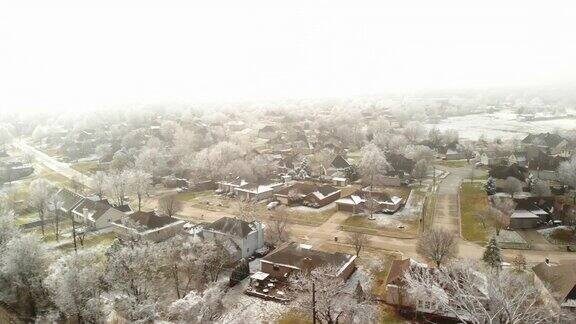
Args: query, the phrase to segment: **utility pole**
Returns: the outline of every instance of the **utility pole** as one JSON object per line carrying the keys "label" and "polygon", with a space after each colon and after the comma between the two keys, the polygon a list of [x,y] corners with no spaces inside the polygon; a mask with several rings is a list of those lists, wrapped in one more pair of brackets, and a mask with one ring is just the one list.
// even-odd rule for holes
{"label": "utility pole", "polygon": [[316,307],[315,290],[315,283],[313,280],[312,285],[312,306],[313,320],[313,324],[316,324]]}

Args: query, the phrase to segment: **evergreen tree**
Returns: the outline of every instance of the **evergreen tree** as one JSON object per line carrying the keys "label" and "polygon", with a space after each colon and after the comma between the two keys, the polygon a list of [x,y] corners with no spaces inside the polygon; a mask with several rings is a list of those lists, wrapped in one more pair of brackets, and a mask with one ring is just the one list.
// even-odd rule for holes
{"label": "evergreen tree", "polygon": [[495,238],[493,236],[486,247],[482,260],[488,265],[492,268],[498,269],[501,268],[502,260],[501,250]]}
{"label": "evergreen tree", "polygon": [[496,186],[494,178],[490,177],[489,177],[485,185],[485,189],[488,195],[494,195],[496,192]]}

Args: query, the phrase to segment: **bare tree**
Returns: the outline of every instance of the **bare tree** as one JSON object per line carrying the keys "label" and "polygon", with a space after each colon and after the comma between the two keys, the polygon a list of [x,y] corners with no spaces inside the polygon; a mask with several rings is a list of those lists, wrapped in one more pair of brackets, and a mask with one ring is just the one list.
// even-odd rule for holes
{"label": "bare tree", "polygon": [[308,271],[304,270],[292,275],[290,279],[291,294],[294,296],[294,305],[300,312],[312,313],[314,320],[320,323],[336,324],[345,318],[352,323],[363,323],[375,322],[377,319],[377,308],[370,299],[358,300],[354,295],[354,288],[349,285],[343,280],[337,276],[338,268],[330,266],[325,266]]}
{"label": "bare tree", "polygon": [[353,245],[356,253],[357,258],[358,257],[362,249],[367,245],[369,241],[369,236],[364,233],[358,232],[354,232],[349,235],[350,242]]}
{"label": "bare tree", "polygon": [[289,225],[288,221],[289,217],[288,212],[284,209],[278,209],[270,213],[266,232],[268,239],[271,243],[276,244],[288,241],[289,237]]}
{"label": "bare tree", "polygon": [[62,203],[62,199],[56,194],[54,194],[50,197],[49,202],[49,207],[51,211],[52,209],[54,216],[54,234],[57,242],[58,240],[59,242],[60,226],[60,220]]}
{"label": "bare tree", "polygon": [[420,184],[422,184],[422,180],[426,177],[428,170],[429,167],[427,162],[425,161],[427,160],[419,160],[415,165],[413,171],[412,170],[412,175],[414,178],[419,180]]}
{"label": "bare tree", "polygon": [[42,235],[45,236],[45,219],[46,213],[48,209],[48,203],[51,197],[52,185],[50,182],[44,179],[40,178],[32,181],[29,186],[29,202],[32,207],[36,209],[41,222],[41,227]]}
{"label": "bare tree", "polygon": [[246,200],[238,199],[236,203],[237,213],[237,218],[243,220],[248,221],[252,221],[256,220],[257,217],[256,202],[251,200]]}
{"label": "bare tree", "polygon": [[106,182],[106,175],[105,173],[101,171],[96,171],[94,178],[93,176],[94,182],[94,190],[101,201],[103,198]]}
{"label": "bare tree", "polygon": [[158,203],[158,207],[161,212],[169,216],[172,216],[182,210],[183,206],[182,202],[178,199],[176,194],[168,194],[170,195],[166,195],[159,199]]}
{"label": "bare tree", "polygon": [[423,233],[417,243],[416,249],[419,254],[435,262],[436,266],[439,267],[448,260],[456,257],[458,248],[455,236],[451,233],[445,230],[439,229],[432,229]]}
{"label": "bare tree", "polygon": [[105,187],[107,194],[117,206],[124,206],[126,201],[126,196],[128,192],[128,177],[126,171],[121,172],[115,171],[108,174],[105,183]]}
{"label": "bare tree", "polygon": [[512,262],[516,271],[523,271],[526,269],[527,263],[526,259],[523,254],[518,253],[513,259]]}
{"label": "bare tree", "polygon": [[138,211],[141,211],[142,201],[144,195],[147,195],[152,185],[152,176],[148,173],[141,170],[132,170],[127,173],[128,181],[128,187],[130,192],[136,195],[138,202]]}
{"label": "bare tree", "polygon": [[[558,168],[559,178],[563,183],[572,187],[576,189],[576,156],[573,156],[570,160],[561,163]],[[573,203],[576,204],[576,191],[573,197]]]}
{"label": "bare tree", "polygon": [[492,213],[493,219],[493,223],[495,227],[497,236],[498,234],[499,236],[500,230],[507,228],[510,224],[510,220],[511,216],[515,209],[516,204],[512,199],[503,197],[499,197],[494,199],[493,203],[494,207],[501,213]]}

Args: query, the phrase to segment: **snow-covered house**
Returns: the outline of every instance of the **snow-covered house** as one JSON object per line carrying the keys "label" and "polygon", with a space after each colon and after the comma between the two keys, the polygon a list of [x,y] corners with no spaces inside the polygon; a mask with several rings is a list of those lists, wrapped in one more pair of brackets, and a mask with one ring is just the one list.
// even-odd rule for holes
{"label": "snow-covered house", "polygon": [[262,223],[257,221],[249,222],[235,218],[223,217],[216,221],[203,227],[200,235],[205,240],[213,240],[223,245],[231,256],[231,261],[237,261],[242,258],[246,258],[252,255],[258,250],[264,248],[264,227]]}
{"label": "snow-covered house", "polygon": [[571,260],[567,261],[563,261],[559,264],[552,264],[549,262],[542,262],[532,268],[534,275],[534,280],[535,286],[542,294],[544,303],[553,307],[555,311],[565,310],[571,312],[576,313],[576,260]]}
{"label": "snow-covered house", "polygon": [[233,179],[235,180],[217,182],[218,187],[218,191],[222,193],[233,193],[237,188],[241,188],[248,185],[249,183],[243,179]]}
{"label": "snow-covered house", "polygon": [[114,230],[118,235],[119,237],[129,239],[141,239],[156,242],[161,242],[178,234],[183,232],[184,221],[169,216],[161,215],[154,211],[146,212],[138,211],[112,223]]}

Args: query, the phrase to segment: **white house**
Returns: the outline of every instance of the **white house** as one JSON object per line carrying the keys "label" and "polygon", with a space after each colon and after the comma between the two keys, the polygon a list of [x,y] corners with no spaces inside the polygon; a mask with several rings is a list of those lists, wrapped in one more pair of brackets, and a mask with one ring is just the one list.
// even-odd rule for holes
{"label": "white house", "polygon": [[98,201],[93,201],[88,199],[84,199],[71,211],[71,215],[76,223],[82,224],[87,227],[93,229],[101,229],[112,225],[112,222],[120,220],[125,214],[108,204]]}
{"label": "white house", "polygon": [[262,223],[257,221],[251,222],[229,217],[224,217],[206,226],[202,230],[202,237],[206,240],[213,240],[223,245],[230,254],[232,261],[235,261],[252,256],[255,251],[264,247],[264,227]]}
{"label": "white house", "polygon": [[264,199],[271,198],[275,192],[281,188],[285,184],[281,183],[272,183],[274,184],[261,185],[257,184],[251,185],[246,185],[242,187],[235,188],[234,191],[237,197],[241,199],[250,200],[260,200]]}

